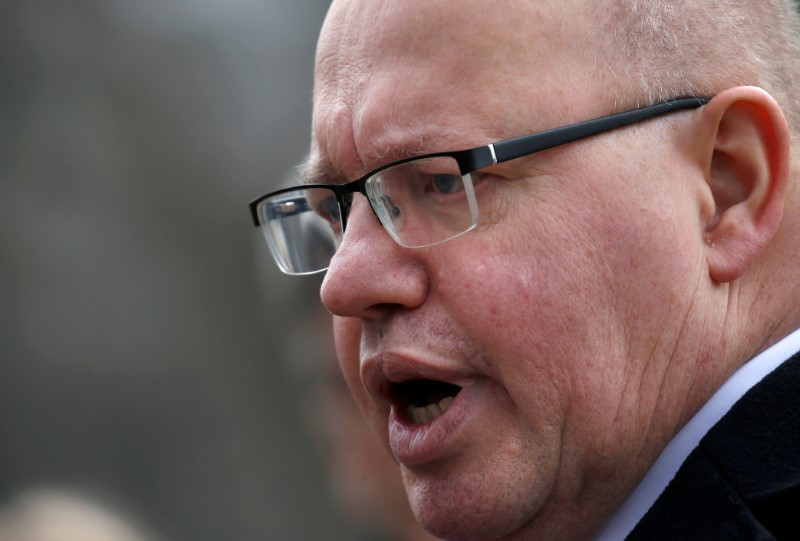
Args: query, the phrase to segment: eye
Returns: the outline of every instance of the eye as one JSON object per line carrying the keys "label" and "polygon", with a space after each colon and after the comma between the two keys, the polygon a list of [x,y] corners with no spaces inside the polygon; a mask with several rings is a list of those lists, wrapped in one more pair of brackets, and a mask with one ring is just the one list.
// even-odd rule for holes
{"label": "eye", "polygon": [[431,176],[431,183],[435,191],[444,194],[449,194],[457,192],[463,188],[462,178],[460,176],[449,174],[435,174]]}
{"label": "eye", "polygon": [[312,197],[316,194],[310,193],[311,205],[315,213],[325,220],[333,224],[337,224],[340,223],[341,217],[341,211],[337,200],[335,196],[326,194],[324,197]]}
{"label": "eye", "polygon": [[395,205],[391,198],[385,195],[381,195],[381,201],[384,207],[389,210],[390,215],[393,219],[398,217],[401,213],[400,208]]}
{"label": "eye", "polygon": [[325,218],[334,223],[337,223],[341,221],[341,214],[339,205],[335,197],[328,197],[323,200],[321,208],[322,214]]}

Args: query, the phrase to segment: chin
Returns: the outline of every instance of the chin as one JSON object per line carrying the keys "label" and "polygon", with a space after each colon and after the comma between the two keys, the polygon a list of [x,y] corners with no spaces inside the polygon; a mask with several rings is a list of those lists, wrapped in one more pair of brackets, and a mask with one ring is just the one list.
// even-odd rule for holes
{"label": "chin", "polygon": [[413,473],[404,472],[409,500],[415,516],[425,529],[435,536],[450,541],[458,541],[521,540],[526,526],[534,518],[536,505],[531,501],[531,494],[519,493],[505,488],[498,498],[497,486],[491,487],[493,483],[481,475],[483,483],[478,484],[459,482],[439,483],[417,479]]}
{"label": "chin", "polygon": [[418,519],[424,528],[434,536],[451,541],[502,541],[522,540],[523,530],[525,523],[508,523],[504,518],[495,516],[477,515],[469,512],[461,513],[451,510],[444,513],[439,510],[433,511],[427,508]]}

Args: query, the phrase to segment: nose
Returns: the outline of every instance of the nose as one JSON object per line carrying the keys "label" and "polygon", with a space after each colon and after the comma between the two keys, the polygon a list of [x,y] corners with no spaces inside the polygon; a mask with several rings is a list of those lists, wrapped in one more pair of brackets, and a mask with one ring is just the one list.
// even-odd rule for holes
{"label": "nose", "polygon": [[414,309],[423,303],[429,291],[429,281],[424,265],[424,249],[410,249],[401,247],[390,236],[377,219],[363,196],[355,195],[349,214],[346,231],[341,243],[329,266],[321,288],[321,300],[328,310],[335,315],[365,319],[376,319],[382,317],[389,309]]}

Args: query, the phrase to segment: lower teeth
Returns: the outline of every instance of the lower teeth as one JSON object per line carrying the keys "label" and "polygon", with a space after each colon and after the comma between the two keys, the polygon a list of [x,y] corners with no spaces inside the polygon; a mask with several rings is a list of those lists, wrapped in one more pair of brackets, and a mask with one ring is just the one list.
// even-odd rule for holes
{"label": "lower teeth", "polygon": [[411,421],[419,425],[428,423],[436,419],[446,412],[453,400],[452,396],[444,398],[436,404],[432,404],[425,406],[408,406],[407,411],[408,416]]}

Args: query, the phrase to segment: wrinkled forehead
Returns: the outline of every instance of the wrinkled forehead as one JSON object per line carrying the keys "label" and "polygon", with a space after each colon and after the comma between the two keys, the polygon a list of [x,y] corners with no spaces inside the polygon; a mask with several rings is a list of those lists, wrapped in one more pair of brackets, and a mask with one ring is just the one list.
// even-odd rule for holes
{"label": "wrinkled forehead", "polygon": [[[462,4],[440,1],[420,2],[416,0],[393,1],[371,0],[341,0],[333,2],[320,35],[317,53],[317,78],[326,83],[356,83],[350,76],[367,73],[380,65],[410,59],[424,61],[447,55],[465,61],[469,53],[484,48],[498,49],[501,45],[501,33],[507,34],[514,30],[507,27],[509,21],[496,16],[480,16],[475,11],[477,2],[466,0]],[[488,7],[485,3],[481,9]]]}
{"label": "wrinkled forehead", "polygon": [[[319,153],[335,163],[352,163],[352,178],[359,162],[378,160],[405,140],[437,141],[436,134],[427,133],[438,126],[441,131],[452,134],[472,130],[477,123],[488,128],[488,120],[512,130],[535,131],[538,127],[519,117],[523,109],[541,125],[554,124],[552,101],[562,99],[565,87],[573,94],[580,78],[589,76],[596,59],[587,54],[591,13],[583,1],[547,1],[511,0],[501,3],[472,0],[447,1],[427,0],[338,0],[333,3],[321,33],[317,53],[314,102],[314,140],[311,154]],[[558,115],[576,108],[575,100],[563,100]],[[583,84],[585,94],[598,93],[596,84]],[[440,144],[457,144],[457,137],[444,138]],[[422,148],[418,151],[450,150],[454,148]]]}

